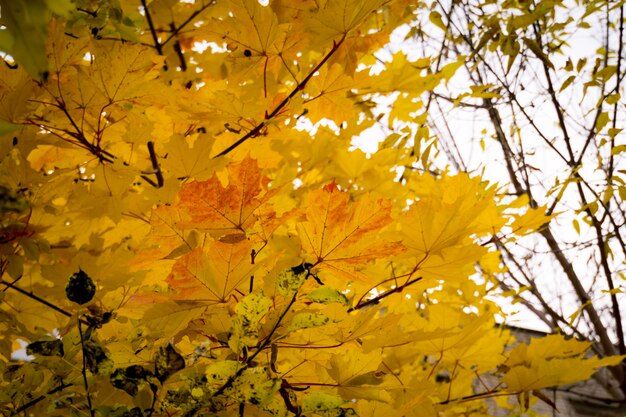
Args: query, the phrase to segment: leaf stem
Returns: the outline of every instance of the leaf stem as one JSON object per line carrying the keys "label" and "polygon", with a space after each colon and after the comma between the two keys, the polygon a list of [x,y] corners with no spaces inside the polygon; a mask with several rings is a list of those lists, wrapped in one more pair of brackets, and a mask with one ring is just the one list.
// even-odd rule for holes
{"label": "leaf stem", "polygon": [[395,288],[389,290],[384,293],[377,296],[362,303],[360,302],[355,306],[347,310],[350,312],[361,309],[370,305],[376,304],[381,300],[389,296],[394,293],[401,292],[406,288],[411,285],[422,280],[424,278],[420,276],[415,278],[408,281],[404,284]]}
{"label": "leaf stem", "polygon": [[85,350],[84,339],[82,329],[82,325],[80,319],[78,319],[78,328],[80,337],[82,353],[82,373],[83,379],[89,410],[91,417],[95,417],[95,411],[93,407],[88,384],[86,369],[86,355]]}
{"label": "leaf stem", "polygon": [[[13,289],[22,294],[66,316],[72,318],[74,315],[61,308],[32,293],[26,291],[7,281],[0,279],[0,283],[8,287]],[[81,319],[78,321],[86,325],[90,324]]]}
{"label": "leaf stem", "polygon": [[81,129],[75,121],[69,112],[64,101],[60,100],[56,107],[60,109],[65,115],[76,132],[75,135],[69,132],[65,132],[74,137],[88,150],[101,161],[112,163],[115,156],[108,152],[102,149],[99,145],[95,145],[89,142]]}
{"label": "leaf stem", "polygon": [[154,42],[154,46],[157,51],[159,55],[163,55],[162,46],[159,41],[149,10],[147,5],[146,0],[141,0],[141,3],[144,9],[146,17],[152,37]]}
{"label": "leaf stem", "polygon": [[168,37],[161,43],[161,47],[168,43],[172,39],[186,26],[196,17],[205,10],[209,7],[215,4],[217,2],[214,0],[205,4],[199,9],[195,11],[182,23],[177,27],[172,29],[172,31]]}
{"label": "leaf stem", "polygon": [[157,400],[157,391],[153,391],[153,397],[152,402],[150,407],[146,412],[147,417],[151,417],[153,415],[155,408]]}
{"label": "leaf stem", "polygon": [[440,405],[444,405],[452,403],[457,403],[476,400],[489,398],[501,396],[511,396],[519,394],[515,392],[505,392],[499,391],[496,389],[488,391],[464,396],[452,399],[448,399],[437,403],[436,404]]}

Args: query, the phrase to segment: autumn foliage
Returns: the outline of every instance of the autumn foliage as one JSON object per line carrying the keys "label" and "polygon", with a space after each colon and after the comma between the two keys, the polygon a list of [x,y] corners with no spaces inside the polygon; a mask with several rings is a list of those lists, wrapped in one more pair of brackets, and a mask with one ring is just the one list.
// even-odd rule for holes
{"label": "autumn foliage", "polygon": [[[591,343],[554,335],[517,346],[506,327],[495,325],[499,309],[492,275],[501,268],[494,240],[534,231],[549,219],[539,209],[523,213],[493,185],[465,173],[419,171],[407,168],[429,155],[416,135],[389,133],[371,155],[351,146],[353,137],[377,142],[368,129],[380,122],[373,110],[377,94],[420,94],[450,80],[461,61],[432,72],[399,54],[380,68],[375,55],[396,28],[414,18],[418,2],[398,0],[272,1],[266,6],[254,0],[212,1],[6,1],[1,1],[0,49],[8,54],[0,68],[0,266],[2,290],[0,297],[0,409],[4,415],[178,416],[439,416],[488,415],[487,404],[510,402],[523,411],[545,388],[587,379],[600,367],[618,365],[622,356],[600,358],[586,354]],[[416,101],[393,111],[409,113],[422,105]]]}

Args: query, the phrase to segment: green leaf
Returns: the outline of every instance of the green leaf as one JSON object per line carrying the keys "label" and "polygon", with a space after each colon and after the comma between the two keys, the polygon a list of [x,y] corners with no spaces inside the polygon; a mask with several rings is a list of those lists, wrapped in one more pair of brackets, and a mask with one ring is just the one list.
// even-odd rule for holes
{"label": "green leaf", "polygon": [[596,122],[596,131],[599,132],[607,125],[609,121],[609,117],[608,112],[602,112],[598,117],[597,121]]}
{"label": "green leaf", "polygon": [[615,295],[616,294],[620,294],[624,293],[624,289],[620,288],[615,288],[611,290],[603,290],[600,292],[607,294]]}
{"label": "green leaf", "polygon": [[544,52],[538,44],[533,40],[529,38],[524,38],[523,40],[525,44],[535,55],[538,58],[546,64],[550,68],[554,69],[554,67],[548,56]]}
{"label": "green leaf", "polygon": [[559,91],[560,92],[561,92],[567,88],[568,86],[572,84],[572,83],[576,78],[576,76],[575,75],[571,75],[564,81]]}
{"label": "green leaf", "polygon": [[245,370],[236,380],[233,386],[233,390],[236,394],[240,401],[244,401],[252,404],[261,406],[270,402],[273,396],[278,390],[281,384],[281,379],[271,378],[267,371],[264,367],[257,367]]}
{"label": "green leaf", "polygon": [[153,374],[140,365],[133,365],[126,368],[117,368],[110,376],[110,381],[113,386],[124,391],[130,395],[133,396],[137,395],[140,385],[146,383],[149,377]]}
{"label": "green leaf", "polygon": [[609,128],[607,132],[607,134],[610,136],[608,137],[614,138],[624,129],[620,128]]}
{"label": "green leaf", "polygon": [[0,120],[0,136],[19,130],[22,126],[20,125]]}
{"label": "green leaf", "polygon": [[64,352],[63,343],[61,339],[57,339],[50,341],[39,341],[33,342],[27,345],[26,349],[26,353],[29,355],[54,356],[64,357]]}
{"label": "green leaf", "polygon": [[622,201],[625,201],[626,199],[626,186],[621,186],[618,188],[618,192]]}
{"label": "green leaf", "polygon": [[[14,42],[14,38],[10,31],[6,29],[1,29],[0,32],[0,51],[6,52],[12,50]],[[3,122],[0,121],[0,126]]]}
{"label": "green leaf", "polygon": [[113,24],[120,35],[122,39],[127,40],[133,42],[139,42],[139,37],[138,37],[136,28],[128,25],[123,22],[115,22],[114,20]]}
{"label": "green leaf", "polygon": [[215,362],[210,365],[206,368],[205,374],[207,378],[209,385],[217,387],[221,386],[228,378],[234,375],[240,369],[240,365],[237,361],[227,360]]}
{"label": "green leaf", "polygon": [[109,374],[113,369],[113,361],[109,358],[105,349],[99,343],[94,340],[86,340],[84,343],[84,352],[87,368],[93,374]]}
{"label": "green leaf", "polygon": [[478,53],[479,53],[486,44],[492,39],[493,39],[496,34],[501,31],[500,27],[497,25],[492,25],[487,31],[483,33],[477,45],[469,58],[471,59]]}
{"label": "green leaf", "polygon": [[442,18],[442,14],[437,11],[434,11],[430,13],[429,18],[430,22],[445,32],[447,31],[447,27]]}
{"label": "green leaf", "polygon": [[278,290],[282,296],[288,297],[294,294],[301,286],[305,280],[306,274],[302,273],[303,274],[294,273],[292,269],[279,273],[277,280]]}
{"label": "green leaf", "polygon": [[258,339],[258,334],[259,322],[267,313],[272,304],[271,300],[261,293],[251,293],[242,299],[235,308],[236,315],[232,321],[231,332],[228,344],[234,352],[241,353],[244,347],[251,346],[257,343]]}
{"label": "green leaf", "polygon": [[154,359],[155,363],[155,374],[158,380],[162,383],[173,374],[185,368],[185,362],[183,356],[175,350],[171,343],[168,343],[167,346],[159,348],[159,350],[156,354]]}
{"label": "green leaf", "polygon": [[314,412],[320,414],[337,408],[346,403],[347,402],[337,395],[330,394],[320,391],[316,391],[305,395],[302,402],[302,408],[304,412]]}
{"label": "green leaf", "polygon": [[75,7],[72,0],[44,0],[47,6],[51,12],[59,16],[68,16],[69,14]]}
{"label": "green leaf", "polygon": [[45,0],[16,1],[12,0],[0,0],[0,8],[2,12],[0,20],[13,37],[13,43],[5,52],[9,53],[28,73],[39,79],[46,79],[48,72],[48,63],[45,45],[47,38],[47,26],[50,20],[51,12]]}
{"label": "green leaf", "polygon": [[594,78],[600,78],[604,83],[608,81],[616,72],[617,68],[615,65],[610,65],[600,70],[594,74]]}
{"label": "green leaf", "polygon": [[616,103],[620,100],[621,96],[619,93],[613,93],[615,94],[610,94],[606,99],[606,103],[610,105],[614,105]]}
{"label": "green leaf", "polygon": [[272,304],[271,300],[267,297],[260,293],[251,293],[243,298],[237,305],[235,309],[236,314],[242,318],[248,323],[258,323],[267,312]]}
{"label": "green leaf", "polygon": [[17,255],[10,255],[6,257],[8,264],[6,267],[6,272],[14,279],[19,279],[22,275],[24,271],[24,260],[21,256]]}
{"label": "green leaf", "polygon": [[0,185],[0,215],[11,212],[20,213],[28,209],[29,205],[28,201],[20,194],[14,192],[8,188]]}
{"label": "green leaf", "polygon": [[465,56],[460,56],[458,60],[445,65],[440,71],[446,81],[448,81],[456,74],[457,70],[465,64]]}
{"label": "green leaf", "polygon": [[288,331],[293,331],[301,329],[321,326],[329,323],[330,319],[324,314],[304,312],[296,314],[292,320],[289,326]]}
{"label": "green leaf", "polygon": [[626,152],[626,145],[617,145],[619,146],[614,146],[611,150],[611,154],[614,155],[616,155],[623,152]]}
{"label": "green leaf", "polygon": [[345,382],[345,385],[351,386],[368,385],[375,385],[382,384],[383,380],[377,371],[371,371],[354,377]]}
{"label": "green leaf", "polygon": [[140,407],[135,407],[130,409],[126,406],[100,406],[96,408],[96,415],[104,415],[108,417],[143,417],[143,413]]}
{"label": "green leaf", "polygon": [[346,296],[337,290],[327,286],[323,286],[312,291],[306,295],[306,298],[314,302],[325,304],[334,303],[348,304],[348,300]]}

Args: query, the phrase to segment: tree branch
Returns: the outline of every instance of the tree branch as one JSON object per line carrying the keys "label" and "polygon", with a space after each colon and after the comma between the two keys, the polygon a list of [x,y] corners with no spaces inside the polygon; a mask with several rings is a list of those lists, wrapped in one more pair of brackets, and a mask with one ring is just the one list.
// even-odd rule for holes
{"label": "tree branch", "polygon": [[[255,352],[246,359],[244,364],[240,367],[234,375],[230,376],[222,386],[218,390],[211,394],[212,399],[224,393],[227,389],[231,387],[236,380],[242,375],[245,370],[249,368],[254,359],[272,342],[271,338],[278,328],[286,315],[290,310],[293,304],[295,303],[298,292],[296,291],[293,295],[288,304],[281,314],[264,340],[256,349]],[[189,410],[185,415],[185,417],[190,417],[195,415],[201,408],[197,406]],[[309,271],[306,276],[310,275]]]}
{"label": "tree branch", "polygon": [[84,339],[82,329],[82,325],[80,319],[78,321],[78,327],[80,338],[82,354],[82,373],[83,379],[86,395],[89,410],[91,417],[95,417],[95,411],[93,408],[87,377],[86,370],[87,364],[87,360],[85,350]]}
{"label": "tree branch", "polygon": [[[614,89],[617,93],[620,91],[621,77],[620,78],[624,41],[623,43],[624,23],[624,7],[623,4],[620,8],[619,29],[617,58],[616,71],[616,84]],[[607,176],[609,180],[609,185],[613,175],[614,167],[614,156],[612,151],[609,156],[609,164]],[[613,107],[612,127],[615,129],[617,126],[617,116],[619,104],[617,100]],[[611,149],[615,148],[615,135],[611,139]]]}
{"label": "tree branch", "polygon": [[391,289],[371,299],[369,299],[364,302],[360,302],[355,306],[348,309],[348,313],[349,312],[361,309],[370,305],[377,304],[383,299],[391,295],[402,291],[409,286],[420,281],[424,278],[420,276],[415,278],[408,281],[404,284],[400,286]]}
{"label": "tree branch", "polygon": [[156,50],[159,55],[163,55],[162,45],[160,44],[150,13],[149,9],[147,5],[146,0],[140,0],[143,7],[152,37],[154,42],[154,46]]}
{"label": "tree branch", "polygon": [[[50,308],[67,317],[73,317],[73,315],[65,310],[55,305],[32,293],[26,291],[7,281],[0,279],[0,284],[6,285],[7,287],[11,288],[24,295]],[[81,319],[80,320],[82,323],[87,325],[90,324]]]}
{"label": "tree branch", "polygon": [[155,188],[159,188],[163,187],[164,183],[164,178],[159,164],[156,155],[154,146],[154,142],[148,141],[147,145],[151,161],[152,167],[153,169],[151,173],[155,175],[157,180],[156,183],[149,178],[145,174],[140,176],[143,179]]}
{"label": "tree branch", "polygon": [[209,7],[215,4],[217,2],[214,0],[204,5],[199,9],[195,11],[182,23],[178,26],[172,29],[172,31],[168,37],[161,43],[161,47],[168,43],[172,39],[185,27],[194,19],[201,13]]}
{"label": "tree branch", "polygon": [[[543,58],[538,56],[537,57],[541,63],[548,85],[548,92],[559,121],[559,126],[563,134],[563,138],[568,152],[570,166],[573,166],[575,160],[575,156],[571,144],[571,139],[567,128],[563,111],[557,98],[553,84],[549,66]],[[541,31],[538,23],[535,21],[532,25],[538,47],[543,51],[543,43],[541,37]]]}
{"label": "tree branch", "polygon": [[20,414],[24,412],[46,398],[46,397],[54,394],[72,386],[72,384],[62,383],[62,384],[49,391],[45,394],[38,397],[24,404],[15,410],[11,412],[10,416],[15,416]]}
{"label": "tree branch", "polygon": [[331,49],[324,57],[309,73],[300,83],[298,83],[288,96],[281,101],[273,111],[265,116],[265,120],[256,125],[255,127],[231,145],[213,157],[213,159],[226,155],[235,149],[250,138],[258,136],[262,129],[266,126],[267,122],[276,116],[289,102],[297,94],[304,89],[309,81],[336,52],[346,39],[346,34],[338,42],[334,41]]}
{"label": "tree branch", "polygon": [[[548,244],[553,254],[557,261],[561,266],[573,287],[583,307],[594,327],[594,329],[598,335],[606,356],[614,355],[617,353],[605,327],[601,320],[586,291],[573,268],[572,264],[565,258],[559,245],[547,224],[540,232]],[[623,380],[623,372],[620,367],[619,371],[613,371],[620,382]],[[614,370],[617,368],[610,368],[609,369]]]}

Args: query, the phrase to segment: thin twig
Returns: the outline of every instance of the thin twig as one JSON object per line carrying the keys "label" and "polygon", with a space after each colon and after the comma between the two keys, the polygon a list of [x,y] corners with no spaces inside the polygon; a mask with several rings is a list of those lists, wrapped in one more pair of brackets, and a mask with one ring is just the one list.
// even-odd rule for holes
{"label": "thin twig", "polygon": [[153,397],[151,405],[149,409],[147,410],[146,411],[146,415],[147,417],[151,417],[155,410],[156,404],[158,398],[157,393],[157,391],[153,391]]}
{"label": "thin twig", "polygon": [[348,309],[348,312],[358,310],[373,304],[377,304],[379,302],[383,299],[395,293],[402,292],[406,288],[411,285],[422,280],[424,278],[420,276],[415,278],[408,281],[404,284],[400,286],[391,289],[386,292],[366,301]]}
{"label": "thin twig", "polygon": [[[573,149],[571,145],[571,138],[566,124],[563,110],[557,98],[556,92],[553,85],[552,77],[550,72],[550,68],[545,60],[538,56],[537,57],[541,63],[545,76],[547,82],[548,92],[557,116],[559,124],[568,153],[570,166],[574,163],[575,157]],[[538,22],[535,21],[532,26],[535,35],[535,39],[539,48],[543,51],[543,44],[541,36],[542,31]]]}
{"label": "thin twig", "polygon": [[149,178],[145,175],[141,175],[142,180],[143,179],[151,185],[156,188],[161,188],[164,184],[164,178],[159,164],[157,158],[154,146],[154,142],[148,141],[147,145],[150,157],[153,170],[152,170],[151,174],[155,174],[157,181],[156,183]]}
{"label": "thin twig", "polygon": [[[68,317],[72,317],[74,315],[61,308],[32,293],[26,291],[7,281],[0,279],[0,284],[5,285],[30,298]],[[85,321],[81,319],[80,320],[82,323],[87,325],[89,324]]]}
{"label": "thin twig", "polygon": [[78,126],[69,112],[64,102],[60,101],[56,107],[60,109],[64,113],[77,133],[73,134],[69,132],[65,132],[74,137],[82,144],[95,156],[100,160],[111,163],[114,161],[110,158],[115,158],[114,156],[101,148],[89,142],[86,138],[82,130]]}
{"label": "thin twig", "polygon": [[309,73],[291,92],[287,97],[282,100],[272,112],[266,115],[264,120],[258,124],[251,130],[231,145],[213,157],[214,159],[229,153],[235,149],[247,140],[258,135],[271,119],[275,117],[289,102],[295,96],[304,89],[308,82],[335,53],[347,38],[345,34],[339,41],[333,41],[333,45],[331,49],[324,57]]}
{"label": "thin twig", "polygon": [[444,405],[453,403],[457,403],[471,401],[480,399],[484,399],[491,398],[499,396],[511,396],[516,395],[519,393],[511,392],[505,392],[495,389],[488,391],[464,396],[457,398],[442,401],[437,403],[439,405]]}
{"label": "thin twig", "polygon": [[[614,90],[618,92],[620,91],[620,86],[621,80],[620,76],[621,72],[621,65],[623,52],[624,14],[624,8],[623,4],[620,8],[620,20],[619,27],[618,46],[616,70],[616,84]],[[611,179],[613,175],[614,165],[614,154],[611,152],[609,156],[609,164],[607,178]],[[619,100],[614,104],[613,113],[612,127],[614,130],[617,126],[617,114],[619,106]],[[615,148],[615,134],[611,138],[611,149]]]}
{"label": "thin twig", "polygon": [[84,340],[82,329],[82,325],[80,319],[78,321],[78,328],[80,337],[82,352],[82,373],[84,385],[85,388],[87,401],[91,417],[95,417],[95,411],[93,408],[87,377],[87,372],[86,368],[87,362]]}
{"label": "thin twig", "polygon": [[[181,71],[185,72],[187,70],[187,66],[183,52],[181,48],[180,41],[177,39],[173,47],[179,59]],[[175,29],[174,23],[170,23],[170,27],[173,32]]]}
{"label": "thin twig", "polygon": [[15,416],[21,413],[34,406],[43,400],[48,396],[52,395],[74,385],[63,382],[62,384],[47,392],[47,393],[40,396],[24,404],[15,410],[11,412],[10,416]]}
{"label": "thin twig", "polygon": [[160,44],[163,46],[169,42],[172,39],[187,25],[196,17],[206,9],[211,6],[217,2],[214,0],[204,5],[199,9],[195,11],[182,23],[179,26],[172,30],[171,34]]}
{"label": "thin twig", "polygon": [[151,34],[154,42],[154,46],[157,51],[159,55],[163,55],[162,46],[159,41],[149,10],[147,5],[146,0],[141,0],[142,5],[144,10]]}

